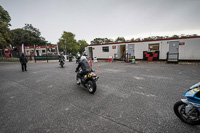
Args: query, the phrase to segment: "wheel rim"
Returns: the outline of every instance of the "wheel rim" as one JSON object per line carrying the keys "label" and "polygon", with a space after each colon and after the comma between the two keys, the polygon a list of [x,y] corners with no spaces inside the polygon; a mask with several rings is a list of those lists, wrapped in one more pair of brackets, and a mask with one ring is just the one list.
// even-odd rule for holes
{"label": "wheel rim", "polygon": [[179,110],[178,108],[179,112],[180,116],[181,114],[182,119],[185,119],[183,120],[187,122],[190,123],[200,120],[199,114],[198,113],[196,109],[194,108],[191,110],[189,115],[185,114],[185,106],[187,105],[183,105],[179,106]]}
{"label": "wheel rim", "polygon": [[89,93],[90,92],[94,91],[93,90],[93,85],[91,81],[89,81],[88,86]]}

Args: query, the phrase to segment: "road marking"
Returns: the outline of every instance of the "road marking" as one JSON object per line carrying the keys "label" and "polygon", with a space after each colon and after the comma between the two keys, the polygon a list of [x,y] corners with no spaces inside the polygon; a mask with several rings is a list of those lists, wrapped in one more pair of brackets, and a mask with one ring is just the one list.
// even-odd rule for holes
{"label": "road marking", "polygon": [[167,77],[155,75],[141,75],[146,77],[149,78],[162,79],[168,79],[169,81],[169,79],[173,80],[175,78],[170,77]]}
{"label": "road marking", "polygon": [[156,95],[143,93],[143,92],[132,91],[133,94],[138,94],[149,97],[156,97]]}
{"label": "road marking", "polygon": [[134,76],[135,79],[140,80],[144,80],[144,78],[142,77],[138,77]]}

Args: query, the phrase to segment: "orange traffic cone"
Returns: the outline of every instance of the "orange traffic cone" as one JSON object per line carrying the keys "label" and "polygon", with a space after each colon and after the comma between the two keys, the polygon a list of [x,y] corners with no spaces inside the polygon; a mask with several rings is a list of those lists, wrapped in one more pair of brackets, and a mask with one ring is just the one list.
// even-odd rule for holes
{"label": "orange traffic cone", "polygon": [[98,71],[98,68],[96,66],[96,71]]}

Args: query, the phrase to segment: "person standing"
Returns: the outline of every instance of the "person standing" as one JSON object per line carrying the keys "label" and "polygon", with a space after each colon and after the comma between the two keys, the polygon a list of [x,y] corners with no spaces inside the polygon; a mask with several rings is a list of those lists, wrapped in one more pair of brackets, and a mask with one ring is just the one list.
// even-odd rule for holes
{"label": "person standing", "polygon": [[26,67],[27,59],[24,55],[23,52],[20,58],[20,61],[22,69],[22,72],[24,72],[24,70],[27,71],[27,65]]}

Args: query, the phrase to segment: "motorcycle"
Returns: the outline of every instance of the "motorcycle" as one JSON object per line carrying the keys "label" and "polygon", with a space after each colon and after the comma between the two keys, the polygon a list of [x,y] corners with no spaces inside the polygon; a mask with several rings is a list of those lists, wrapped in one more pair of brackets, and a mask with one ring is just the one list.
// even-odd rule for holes
{"label": "motorcycle", "polygon": [[78,56],[76,58],[76,63],[79,63],[80,62],[80,58],[82,57]]}
{"label": "motorcycle", "polygon": [[196,84],[190,87],[190,88],[183,96],[187,97],[187,99],[181,99],[181,101],[176,102],[174,106],[174,111],[177,117],[182,121],[188,124],[193,125],[200,125],[200,82]]}
{"label": "motorcycle", "polygon": [[94,94],[97,88],[96,81],[100,78],[93,72],[89,72],[82,77],[81,79],[79,78],[78,77],[78,73],[82,72],[81,71],[81,69],[77,72],[76,79],[76,80],[80,79],[80,82],[76,84],[80,85],[80,84],[86,88],[87,88],[90,93],[93,94]]}
{"label": "motorcycle", "polygon": [[72,62],[72,56],[69,56],[69,62]]}
{"label": "motorcycle", "polygon": [[63,67],[65,63],[64,64],[64,59],[61,59],[60,62],[61,67],[63,68]]}

